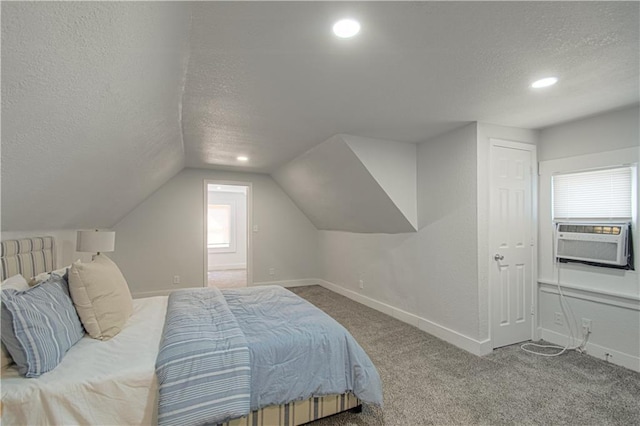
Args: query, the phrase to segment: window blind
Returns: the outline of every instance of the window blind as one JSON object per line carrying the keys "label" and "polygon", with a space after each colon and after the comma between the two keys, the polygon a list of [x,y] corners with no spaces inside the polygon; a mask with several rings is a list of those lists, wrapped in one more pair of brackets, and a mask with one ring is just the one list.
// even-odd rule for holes
{"label": "window blind", "polygon": [[611,219],[632,218],[632,171],[631,167],[622,167],[603,170],[557,175],[553,177],[553,219]]}

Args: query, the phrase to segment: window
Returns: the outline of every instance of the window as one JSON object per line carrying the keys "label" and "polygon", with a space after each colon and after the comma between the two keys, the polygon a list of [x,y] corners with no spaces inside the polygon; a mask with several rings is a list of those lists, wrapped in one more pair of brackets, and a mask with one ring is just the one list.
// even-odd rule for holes
{"label": "window", "polygon": [[553,176],[553,220],[579,219],[632,219],[632,181],[633,175],[631,166],[608,169],[557,175]]}
{"label": "window", "polygon": [[231,216],[232,212],[231,205],[227,204],[208,204],[208,248],[230,248],[231,244]]}

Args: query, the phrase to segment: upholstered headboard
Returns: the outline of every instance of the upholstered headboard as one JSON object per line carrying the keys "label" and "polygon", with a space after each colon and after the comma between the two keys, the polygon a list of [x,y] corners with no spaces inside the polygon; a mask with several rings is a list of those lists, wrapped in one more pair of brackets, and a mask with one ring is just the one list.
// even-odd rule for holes
{"label": "upholstered headboard", "polygon": [[53,237],[49,236],[37,237],[14,240],[8,240],[0,242],[0,259],[1,267],[0,274],[2,280],[17,274],[21,274],[28,279],[40,273],[52,271],[56,268],[55,247],[55,242]]}

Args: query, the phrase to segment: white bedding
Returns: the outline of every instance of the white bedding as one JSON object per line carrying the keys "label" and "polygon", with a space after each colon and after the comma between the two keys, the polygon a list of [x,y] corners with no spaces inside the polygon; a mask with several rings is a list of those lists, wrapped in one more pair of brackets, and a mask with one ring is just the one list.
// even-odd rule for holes
{"label": "white bedding", "polygon": [[99,341],[86,336],[69,350],[62,362],[52,371],[34,379],[27,379],[18,375],[17,369],[11,367],[2,371],[1,391],[2,397],[2,421],[3,425],[48,424],[67,425],[74,424],[117,425],[141,425],[156,424],[157,398],[157,381],[155,373],[155,364],[166,313],[167,297],[153,297],[133,300],[134,310],[125,327],[118,335],[107,341]]}

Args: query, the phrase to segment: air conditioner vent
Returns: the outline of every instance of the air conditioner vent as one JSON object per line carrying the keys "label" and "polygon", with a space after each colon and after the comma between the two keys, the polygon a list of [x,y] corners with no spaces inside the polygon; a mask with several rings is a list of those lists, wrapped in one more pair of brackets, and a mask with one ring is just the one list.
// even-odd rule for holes
{"label": "air conditioner vent", "polygon": [[605,225],[596,225],[574,224],[560,223],[562,224],[558,224],[558,230],[561,232],[567,232],[587,234],[596,234],[615,235],[619,235],[622,231],[622,226],[609,224]]}
{"label": "air conditioner vent", "polygon": [[619,266],[624,266],[628,264],[628,223],[572,223],[566,222],[557,224],[555,239],[556,258],[562,261],[565,260],[585,262]]}
{"label": "air conditioner vent", "polygon": [[[564,258],[568,255],[585,260],[595,261],[594,258],[599,262],[605,261],[616,262],[617,258],[617,251],[618,245],[614,243],[602,242],[579,241],[575,240],[559,239],[558,244],[558,253],[564,254]],[[559,257],[563,257],[561,254]]]}

